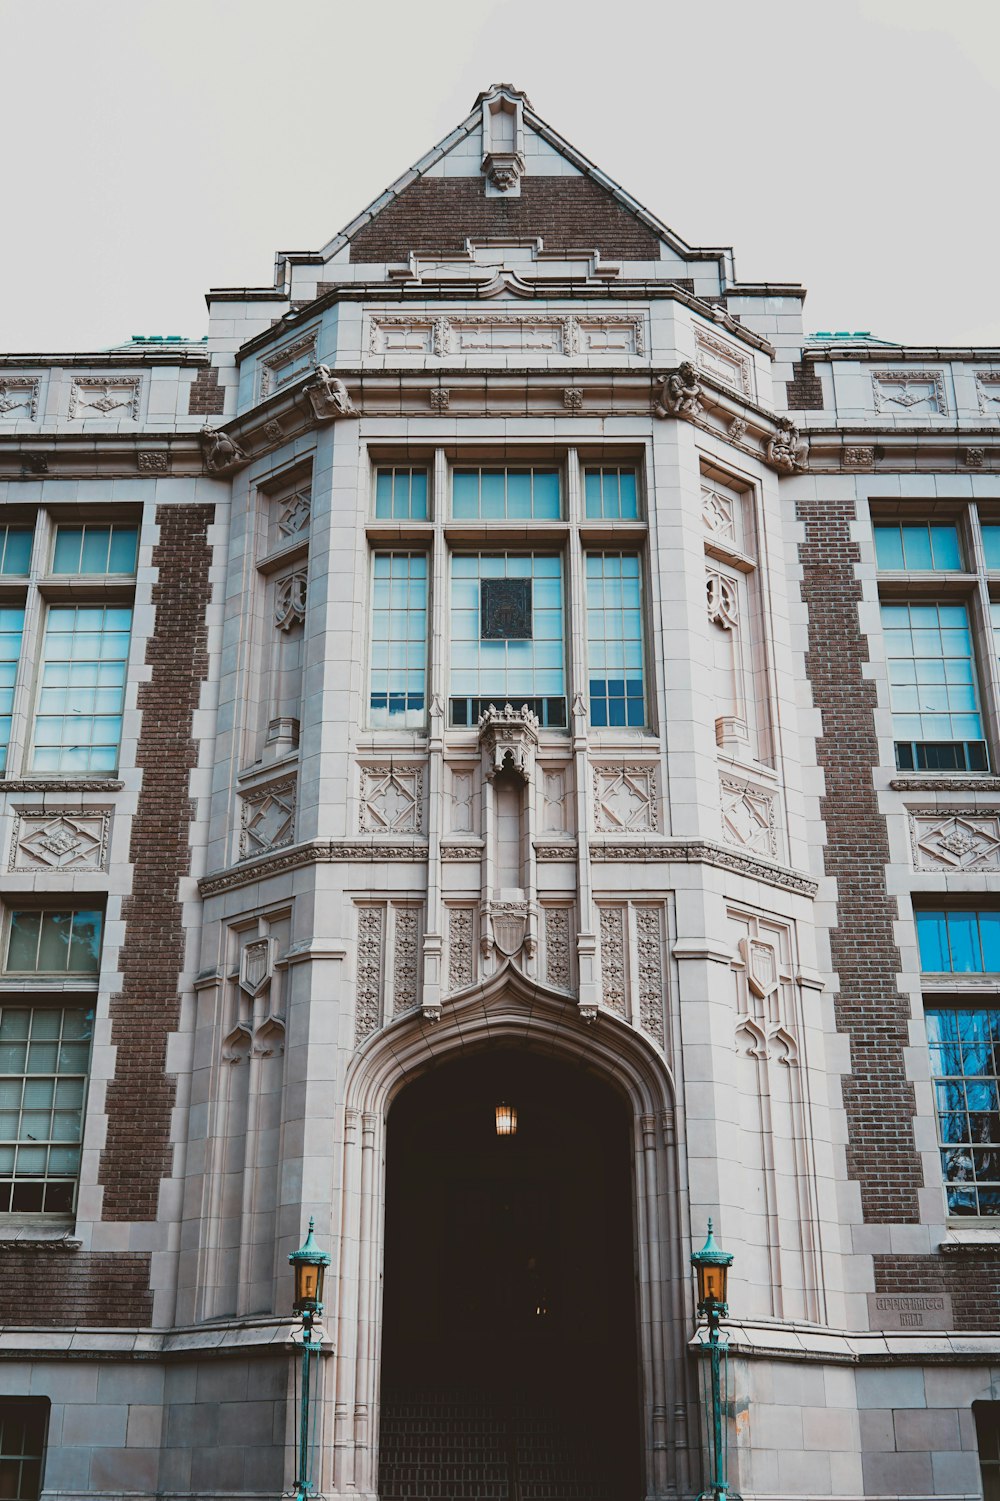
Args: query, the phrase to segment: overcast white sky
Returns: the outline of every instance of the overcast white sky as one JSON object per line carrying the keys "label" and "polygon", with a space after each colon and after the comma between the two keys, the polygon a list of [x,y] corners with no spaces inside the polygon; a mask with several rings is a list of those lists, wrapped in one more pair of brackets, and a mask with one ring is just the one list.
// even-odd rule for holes
{"label": "overcast white sky", "polygon": [[1000,2],[991,0],[500,0],[37,0],[0,0],[4,139],[0,248],[0,350],[24,352],[102,348],[138,332],[202,336],[208,286],[270,284],[275,249],[316,249],[467,114],[478,91],[502,79],[526,90],[539,114],[692,244],[732,244],[743,279],[804,282],[809,329],[867,329],[903,343],[1000,343],[996,256],[1000,138]]}

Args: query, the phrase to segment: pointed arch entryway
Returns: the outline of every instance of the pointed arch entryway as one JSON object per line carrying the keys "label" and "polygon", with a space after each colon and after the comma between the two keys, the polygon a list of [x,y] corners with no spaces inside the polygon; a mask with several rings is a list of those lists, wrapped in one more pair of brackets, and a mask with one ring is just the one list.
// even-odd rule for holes
{"label": "pointed arch entryway", "polygon": [[374,1037],[352,1060],[345,1086],[344,1149],[335,1326],[336,1368],[330,1495],[377,1501],[383,1306],[381,1282],[385,1228],[386,1152],[391,1108],[402,1092],[433,1069],[454,1080],[458,1060],[467,1059],[482,1071],[484,1056],[533,1059],[529,1073],[536,1091],[544,1087],[546,1058],[552,1065],[552,1076],[589,1080],[596,1099],[615,1093],[630,1181],[626,1198],[631,1210],[633,1287],[639,1462],[624,1467],[634,1472],[648,1501],[685,1490],[690,1466],[688,1423],[690,1404],[685,1346],[690,1317],[687,1270],[680,1255],[685,1236],[673,1130],[673,1083],[664,1061],[635,1030],[610,1015],[588,1025],[570,1000],[505,964],[495,975],[449,1000],[439,1021],[429,1022],[413,1013]]}

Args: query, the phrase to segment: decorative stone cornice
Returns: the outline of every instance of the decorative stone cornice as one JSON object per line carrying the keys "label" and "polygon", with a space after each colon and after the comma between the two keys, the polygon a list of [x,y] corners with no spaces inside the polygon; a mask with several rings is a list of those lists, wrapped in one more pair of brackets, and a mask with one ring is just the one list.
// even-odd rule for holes
{"label": "decorative stone cornice", "polygon": [[816,881],[802,873],[774,862],[743,854],[713,841],[688,841],[664,839],[655,841],[613,842],[592,841],[590,845],[591,860],[595,862],[630,862],[634,863],[657,862],[702,863],[730,870],[778,888],[813,897],[819,887]]}
{"label": "decorative stone cornice", "polygon": [[275,853],[245,860],[237,866],[211,873],[199,880],[199,892],[205,899],[311,865],[350,861],[389,861],[423,863],[428,859],[427,843],[388,843],[372,840],[350,841],[314,841],[284,848]]}
{"label": "decorative stone cornice", "polygon": [[120,791],[126,786],[122,780],[93,778],[77,779],[62,778],[52,779],[34,779],[20,779],[0,780],[0,793],[50,793],[60,796],[67,793]]}

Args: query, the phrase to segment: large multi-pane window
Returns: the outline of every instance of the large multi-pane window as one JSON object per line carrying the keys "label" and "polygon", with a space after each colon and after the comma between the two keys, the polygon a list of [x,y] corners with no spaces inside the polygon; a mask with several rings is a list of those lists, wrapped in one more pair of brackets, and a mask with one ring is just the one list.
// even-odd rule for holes
{"label": "large multi-pane window", "polygon": [[5,771],[11,732],[13,700],[24,623],[24,607],[0,607],[0,772]]}
{"label": "large multi-pane window", "polygon": [[922,522],[911,524],[876,524],[874,529],[877,561],[880,571],[938,571],[961,570],[962,556],[957,525],[952,522],[943,523]]}
{"label": "large multi-pane window", "polygon": [[590,723],[596,727],[641,727],[646,724],[644,685],[641,565],[638,553],[589,553],[586,560]]}
{"label": "large multi-pane window", "polygon": [[953,770],[986,770],[987,758],[976,676],[976,664],[967,606],[963,603],[882,603],[882,620],[890,686],[890,701],[898,767],[902,769]]}
{"label": "large multi-pane window", "polygon": [[[42,510],[31,525],[19,520],[0,527],[0,775],[35,773],[50,776],[113,775],[118,768],[132,613],[129,601],[137,567],[138,527],[133,521],[58,521]],[[30,574],[33,556],[42,573]]]}
{"label": "large multi-pane window", "polygon": [[46,909],[13,910],[10,917],[4,970],[15,973],[97,975],[100,964],[102,912],[90,909],[54,910]]}
{"label": "large multi-pane window", "polygon": [[65,1214],[73,1213],[80,1160],[83,1118],[92,1031],[92,1009],[82,1006],[15,1005],[0,1005],[0,1213]]}
{"label": "large multi-pane window", "polygon": [[970,1005],[931,1007],[926,1011],[926,1019],[937,1112],[942,1169],[949,1214],[992,1216],[1000,1213],[1000,1006]]}
{"label": "large multi-pane window", "polygon": [[0,1401],[0,1496],[7,1501],[38,1501],[41,1492],[42,1476],[50,1402],[49,1398],[3,1397]]}
{"label": "large multi-pane window", "polygon": [[513,553],[456,554],[451,559],[451,722],[455,725],[473,725],[489,704],[527,704],[545,725],[564,728],[566,721],[562,560],[558,555]]}
{"label": "large multi-pane window", "polygon": [[374,555],[370,677],[370,723],[375,727],[421,728],[426,720],[426,668],[428,629],[428,560],[426,554],[405,552],[381,552]]}
{"label": "large multi-pane window", "polygon": [[45,631],[33,740],[32,767],[35,771],[72,773],[113,772],[117,767],[131,626],[131,609],[121,606],[50,606]]}
{"label": "large multi-pane window", "polygon": [[[547,729],[568,729],[571,699],[578,695],[596,729],[643,730],[651,724],[644,652],[643,556],[640,550],[624,552],[613,527],[623,523],[632,549],[642,520],[640,471],[634,461],[581,463],[575,473],[550,461],[512,464],[447,463],[439,452],[433,466],[380,464],[374,472],[374,513],[369,524],[372,543],[372,622],[367,721],[371,728],[425,729],[432,694],[440,697],[449,726],[472,728],[491,705],[527,706]],[[432,476],[445,478],[444,495],[432,497]],[[395,523],[392,550],[384,543],[386,520]],[[430,629],[432,599],[438,636]]]}

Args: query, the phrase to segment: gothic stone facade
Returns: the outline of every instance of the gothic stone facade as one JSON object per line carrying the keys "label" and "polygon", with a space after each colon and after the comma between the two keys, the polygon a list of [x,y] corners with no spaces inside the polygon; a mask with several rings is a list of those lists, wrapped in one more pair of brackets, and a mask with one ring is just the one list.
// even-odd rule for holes
{"label": "gothic stone facade", "polygon": [[516,89],[494,87],[461,125],[320,252],[279,255],[275,286],[210,292],[208,338],[0,360],[0,635],[2,1010],[0,1389],[8,1414],[45,1412],[45,1496],[277,1496],[293,1479],[292,1321],[286,1262],[310,1215],[332,1256],[321,1380],[318,1488],[330,1498],[377,1498],[381,1210],[387,1110],[405,1078],[487,1037],[578,1059],[617,1083],[631,1109],[644,1491],[647,1497],[691,1496],[703,1482],[696,1321],[688,1258],[710,1215],[734,1260],[730,1357],[731,1480],[745,1498],[980,1496],[978,1441],[1000,1373],[1000,1180],[995,1038],[1000,1036],[1000,675],[993,633],[1000,579],[1000,350],[901,348],[865,335],[805,337],[800,286],[740,283],[728,250],[692,249],[561,139]]}

